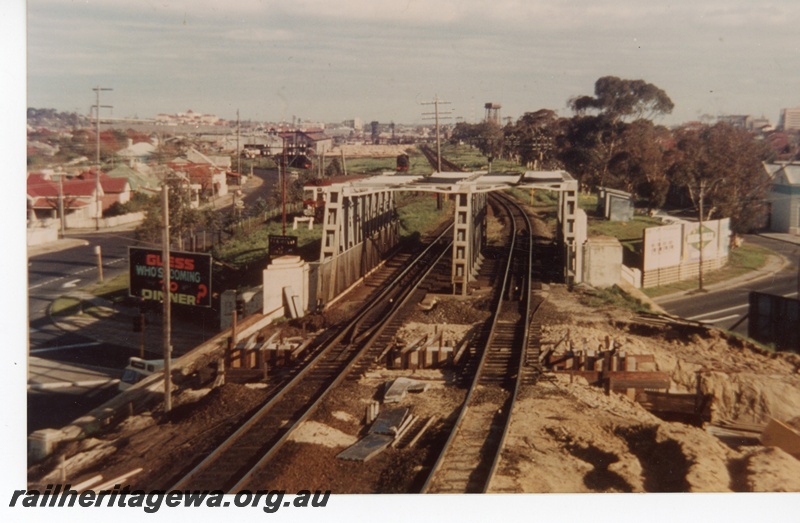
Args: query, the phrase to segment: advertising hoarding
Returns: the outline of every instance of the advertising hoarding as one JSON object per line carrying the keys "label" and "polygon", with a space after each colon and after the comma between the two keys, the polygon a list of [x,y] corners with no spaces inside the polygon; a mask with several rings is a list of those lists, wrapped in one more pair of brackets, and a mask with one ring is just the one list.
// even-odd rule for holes
{"label": "advertising hoarding", "polygon": [[[169,260],[170,276],[170,302],[185,305],[211,307],[211,258],[210,254],[171,251]],[[129,247],[129,295],[147,301],[161,302],[163,298],[163,272],[162,253],[160,249]]]}
{"label": "advertising hoarding", "polygon": [[673,224],[664,226],[648,228],[644,230],[644,251],[643,270],[645,271],[668,267],[676,266],[680,264],[682,249],[682,232],[683,228],[681,224]]}

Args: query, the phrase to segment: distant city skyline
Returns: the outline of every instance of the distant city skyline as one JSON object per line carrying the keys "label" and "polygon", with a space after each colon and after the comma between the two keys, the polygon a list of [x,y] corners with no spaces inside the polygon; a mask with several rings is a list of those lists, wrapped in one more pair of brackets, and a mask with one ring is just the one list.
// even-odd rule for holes
{"label": "distant city skyline", "polygon": [[71,2],[66,0],[29,0],[27,4],[27,106],[88,114],[97,85],[114,89],[103,93],[101,103],[114,106],[101,116],[154,118],[158,114],[192,110],[234,120],[238,109],[242,119],[279,122],[297,118],[328,123],[361,117],[364,122],[420,123],[435,96],[447,102],[452,121],[480,122],[486,101],[502,104],[501,117],[519,118],[524,112],[547,108],[569,117],[568,99],[593,92],[595,79],[608,75],[644,80],[664,89],[676,105],[673,113],[658,121],[667,125],[730,114],[747,114],[777,123],[782,108],[800,106],[800,3],[793,1],[704,0],[651,4],[633,0],[556,2],[501,0],[347,0],[343,2],[247,0],[225,3],[209,0]]}

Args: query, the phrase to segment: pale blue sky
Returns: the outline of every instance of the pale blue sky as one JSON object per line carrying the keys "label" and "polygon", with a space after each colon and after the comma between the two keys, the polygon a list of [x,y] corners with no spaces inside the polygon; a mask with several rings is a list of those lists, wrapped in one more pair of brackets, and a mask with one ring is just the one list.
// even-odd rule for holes
{"label": "pale blue sky", "polygon": [[29,0],[27,27],[28,69],[28,105],[86,113],[94,101],[91,87],[99,85],[115,89],[103,99],[114,106],[113,116],[149,117],[191,109],[234,119],[237,107],[244,118],[277,120],[298,117],[332,122],[359,116],[365,120],[408,122],[420,120],[421,103],[437,96],[452,103],[453,115],[469,121],[482,118],[484,102],[502,103],[502,116],[518,117],[524,112],[548,107],[566,115],[566,102],[572,96],[592,93],[594,80],[605,75],[644,79],[664,89],[675,103],[675,111],[663,123],[677,123],[709,114],[763,114],[776,123],[780,108],[800,104],[800,3],[795,0],[679,0],[654,3],[637,0],[602,1],[470,0],[217,1],[191,0]]}

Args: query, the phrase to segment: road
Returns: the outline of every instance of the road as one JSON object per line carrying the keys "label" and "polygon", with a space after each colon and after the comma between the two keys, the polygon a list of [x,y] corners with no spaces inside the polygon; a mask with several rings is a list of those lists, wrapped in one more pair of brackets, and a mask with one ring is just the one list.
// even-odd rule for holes
{"label": "road", "polygon": [[31,257],[28,264],[28,290],[29,340],[32,353],[68,346],[78,346],[93,341],[78,335],[64,333],[53,326],[47,315],[48,308],[55,299],[71,291],[80,289],[97,282],[99,278],[97,258],[94,250],[96,246],[101,246],[103,273],[104,279],[111,279],[127,270],[128,245],[133,244],[133,231],[128,231],[71,234],[67,237],[77,240],[84,240],[86,244],[56,252],[47,253]]}
{"label": "road", "polygon": [[791,263],[782,270],[768,277],[748,282],[734,287],[712,286],[709,292],[700,294],[688,293],[654,300],[669,313],[680,317],[712,324],[718,327],[747,335],[747,320],[739,322],[747,313],[749,292],[754,291],[794,298],[798,298],[798,257],[800,257],[800,245],[748,234],[744,241],[770,249],[788,258]]}
{"label": "road", "polygon": [[[95,246],[101,246],[103,278],[108,280],[128,270],[128,247],[136,244],[133,230],[95,231],[68,232],[67,237],[76,243],[75,247],[29,257],[28,268],[29,356],[28,363],[28,379],[30,387],[27,397],[27,434],[42,428],[63,426],[101,404],[117,393],[113,380],[118,378],[129,357],[138,354],[125,347],[100,342],[78,333],[67,333],[55,326],[48,316],[48,308],[55,299],[72,291],[76,291],[98,282],[99,274]],[[243,199],[247,205],[252,205],[260,197],[266,198],[277,179],[277,172],[266,170],[254,173],[264,181],[260,184],[249,184],[245,189]],[[230,207],[232,199],[225,199],[219,209]]]}

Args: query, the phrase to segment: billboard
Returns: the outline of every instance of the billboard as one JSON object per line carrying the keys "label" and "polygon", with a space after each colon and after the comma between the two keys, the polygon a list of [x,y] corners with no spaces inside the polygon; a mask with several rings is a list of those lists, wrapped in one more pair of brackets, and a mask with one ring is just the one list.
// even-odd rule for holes
{"label": "billboard", "polygon": [[698,262],[701,257],[701,249],[703,260],[710,260],[718,258],[720,238],[719,240],[719,220],[703,222],[702,231],[699,223],[689,223],[684,226],[684,260],[691,262]]}
{"label": "billboard", "polygon": [[[185,305],[211,307],[211,254],[171,251],[169,260],[170,276],[170,302]],[[129,295],[143,300],[161,302],[163,298],[163,267],[161,250],[145,248],[129,247]]]}
{"label": "billboard", "polygon": [[664,226],[648,228],[644,230],[644,255],[643,270],[646,271],[668,267],[676,266],[680,264],[682,249],[682,224],[673,224]]}

